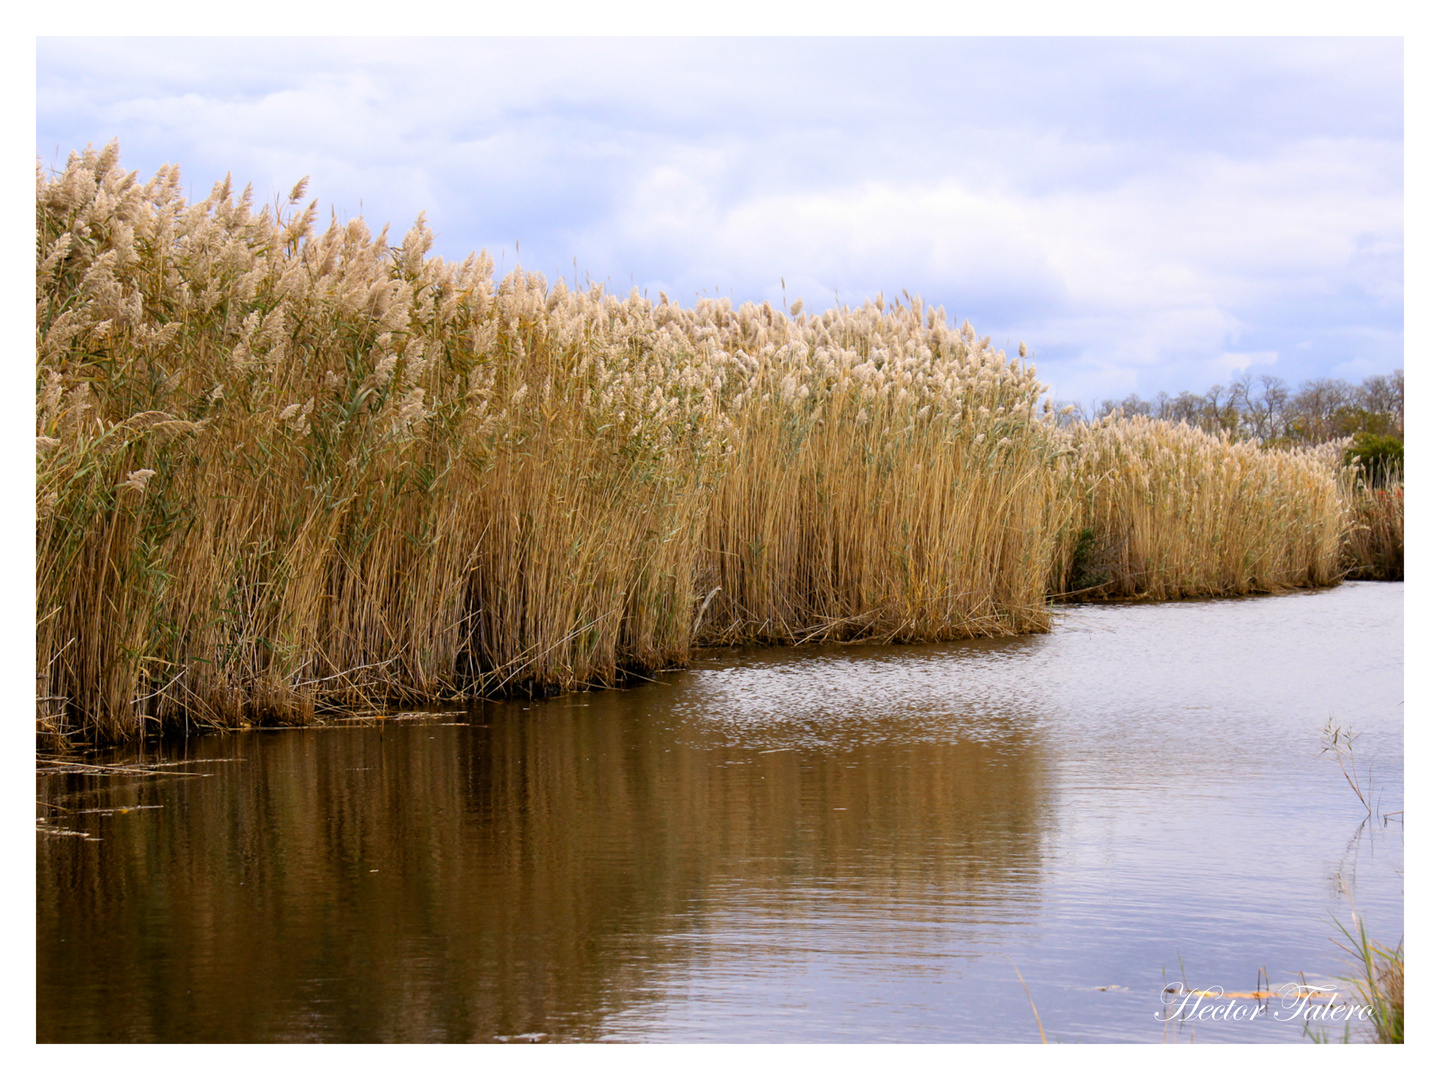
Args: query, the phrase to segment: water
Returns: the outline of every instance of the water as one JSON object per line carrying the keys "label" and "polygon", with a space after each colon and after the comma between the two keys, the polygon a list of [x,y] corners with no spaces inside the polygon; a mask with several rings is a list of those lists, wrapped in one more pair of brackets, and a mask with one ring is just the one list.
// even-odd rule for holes
{"label": "water", "polygon": [[641,689],[480,706],[467,713],[375,726],[244,732],[104,758],[157,766],[161,775],[40,775],[37,792],[47,827],[90,834],[37,836],[37,1038],[41,1041],[424,1041],[1033,1042],[1040,1037],[1025,986],[1052,1042],[1304,1042],[1295,1010],[1240,1001],[1227,1019],[1163,1023],[1165,983],[1253,991],[1262,968],[1272,984],[1347,974],[1332,918],[1362,911],[1369,934],[1392,946],[1403,933],[1403,819],[1367,815],[1321,738],[1328,719],[1352,730],[1360,783],[1381,815],[1403,808],[1402,584],[1351,583],[1329,591],[1258,599],[1066,608],[1051,634],[987,642],[718,652]]}

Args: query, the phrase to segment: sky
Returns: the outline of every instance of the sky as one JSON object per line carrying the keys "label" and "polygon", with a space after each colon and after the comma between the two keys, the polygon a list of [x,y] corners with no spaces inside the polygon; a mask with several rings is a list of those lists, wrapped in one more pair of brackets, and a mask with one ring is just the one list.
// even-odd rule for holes
{"label": "sky", "polygon": [[[437,251],[457,259],[480,247],[550,274],[576,274],[691,300],[698,291],[755,299],[802,296],[812,309],[907,289],[1011,345],[1025,340],[1058,397],[1079,400],[1204,388],[1237,372],[1357,379],[1402,365],[1402,285],[1429,299],[1437,288],[1434,200],[1415,200],[1402,230],[1403,150],[1414,190],[1434,189],[1440,44],[1420,3],[1304,4],[1241,0],[1142,9],[1129,3],[958,5],[944,18],[912,5],[827,0],[821,11],[786,12],[796,4],[734,0],[718,13],[664,4],[661,14],[559,0],[517,17],[518,7],[348,2],[343,13],[307,0],[256,0],[241,10],[151,0],[139,7],[75,0],[60,7],[26,6],[5,41],[10,159],[7,226],[13,288],[2,293],[14,355],[32,351],[27,157],[58,166],[71,150],[119,137],[123,164],[145,176],[175,161],[199,198],[227,172],[269,198],[308,174],[321,207],[403,231],[423,209],[437,234]],[[340,26],[374,34],[402,25],[443,32],[458,26],[549,34],[773,27],[780,33],[922,31],[1324,33],[1327,38],[657,39],[90,39],[47,35],[168,30],[212,36],[240,26],[312,34]],[[0,582],[3,685],[20,701],[33,685],[32,581],[13,573]],[[29,735],[12,725],[10,864],[34,872],[27,809]],[[1422,717],[1435,695],[1425,674],[1427,575],[1411,579],[1409,696]],[[9,462],[24,462],[33,435],[32,376],[15,363],[5,398]],[[1411,470],[1413,535],[1423,554],[1434,531],[1426,468]],[[17,979],[7,1015],[19,1041],[33,1035],[33,990]],[[1434,303],[1411,303],[1410,347],[1434,356]],[[33,558],[33,535],[23,526],[0,537],[0,553],[17,566]],[[2,480],[11,505],[29,505],[34,475],[18,466]],[[812,1066],[824,1047],[762,1048],[765,1069],[792,1050],[795,1069]],[[1412,424],[1409,450],[1434,461],[1429,427]],[[1407,725],[1407,749],[1423,760],[1431,725]],[[846,1046],[828,1064],[891,1064]],[[1402,59],[1410,106],[1410,146],[1403,147]],[[10,900],[16,919],[29,918],[23,886]],[[1423,866],[1408,881],[1425,889]]]}
{"label": "sky", "polygon": [[1403,366],[1403,39],[1391,38],[41,38],[36,38],[36,154],[42,167],[60,167],[71,151],[119,137],[122,165],[146,177],[175,162],[196,199],[227,174],[270,201],[306,175],[321,212],[389,226],[396,241],[423,211],[436,236],[435,252],[456,259],[487,248],[503,272],[515,267],[693,302],[698,294],[824,308],[909,291],[1012,351],[1024,340],[1057,399],[1082,401],[1203,389],[1241,374],[1358,380]]}

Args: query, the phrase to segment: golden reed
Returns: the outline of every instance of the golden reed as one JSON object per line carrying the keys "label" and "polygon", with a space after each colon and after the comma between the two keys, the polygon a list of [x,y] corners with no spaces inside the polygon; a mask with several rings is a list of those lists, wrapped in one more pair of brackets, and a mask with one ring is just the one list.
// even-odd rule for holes
{"label": "golden reed", "polygon": [[1342,575],[1340,553],[1348,510],[1334,447],[1267,451],[1252,441],[1233,441],[1178,422],[1114,415],[1064,431],[1069,450],[1060,469],[1075,506],[1064,550],[1074,553],[1056,592],[1082,599],[1145,597],[1159,599],[1263,593],[1338,582]]}
{"label": "golden reed", "polygon": [[1022,346],[1014,359],[917,301],[808,312],[701,299],[692,309],[514,271],[497,283],[485,254],[457,263],[432,256],[423,218],[396,247],[355,219],[319,228],[298,184],[286,205],[260,206],[225,182],[191,205],[172,166],[145,184],[119,168],[115,143],[71,157],[61,176],[37,175],[37,732],[55,738],[121,739],[181,723],[221,727],[266,718],[303,721],[318,707],[602,686],[687,660],[693,644],[857,638],[915,641],[1045,630],[1048,595],[1073,591],[1077,537],[1107,554],[1098,595],[1189,595],[1321,585],[1337,580],[1344,496],[1331,461],[1222,442],[1184,427],[1113,421],[1061,429]]}

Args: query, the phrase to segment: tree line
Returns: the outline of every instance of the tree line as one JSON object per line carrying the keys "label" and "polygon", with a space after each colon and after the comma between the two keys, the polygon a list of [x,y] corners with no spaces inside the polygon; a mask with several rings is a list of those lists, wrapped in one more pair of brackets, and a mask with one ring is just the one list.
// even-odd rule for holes
{"label": "tree line", "polygon": [[1162,391],[1149,401],[1134,393],[1122,400],[1106,399],[1088,407],[1072,401],[1077,419],[1095,419],[1117,411],[1126,416],[1143,416],[1184,422],[1210,433],[1257,440],[1274,447],[1315,445],[1337,439],[1360,437],[1403,439],[1404,371],[1398,368],[1388,375],[1374,375],[1356,384],[1341,379],[1323,378],[1307,380],[1293,391],[1280,376],[1242,374],[1227,386],[1217,383],[1204,393],[1182,392],[1173,396]]}

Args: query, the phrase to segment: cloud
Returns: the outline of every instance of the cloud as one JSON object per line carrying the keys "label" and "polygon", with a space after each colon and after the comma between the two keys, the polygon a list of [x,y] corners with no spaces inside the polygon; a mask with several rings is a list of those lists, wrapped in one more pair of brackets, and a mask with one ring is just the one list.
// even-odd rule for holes
{"label": "cloud", "polygon": [[119,134],[126,166],[146,172],[177,161],[199,195],[226,172],[273,195],[308,173],[321,204],[401,231],[425,210],[444,254],[457,258],[483,246],[551,275],[575,272],[684,297],[718,289],[739,299],[803,295],[812,307],[910,290],[1012,345],[1023,337],[1062,396],[1196,387],[1258,360],[1288,378],[1400,365],[1403,285],[1401,47],[1398,39],[681,39],[41,39],[37,48],[37,149],[44,158]]}
{"label": "cloud", "polygon": [[911,290],[992,332],[1064,361],[1064,368],[1042,370],[1113,392],[1149,384],[1177,389],[1172,371],[1213,382],[1256,362],[1279,363],[1279,348],[1239,348],[1250,334],[1290,309],[1306,309],[1315,321],[1357,305],[1398,317],[1402,210],[1384,175],[1397,166],[1386,146],[1331,140],[1296,144],[1265,159],[1240,164],[1210,155],[1188,158],[1106,189],[1034,194],[1017,185],[973,187],[953,179],[902,185],[873,180],[847,187],[785,190],[726,204],[712,175],[724,164],[706,155],[682,154],[655,167],[599,226],[570,237],[583,262],[636,267],[637,280],[682,296],[715,289],[779,300],[779,278],[819,303]]}

